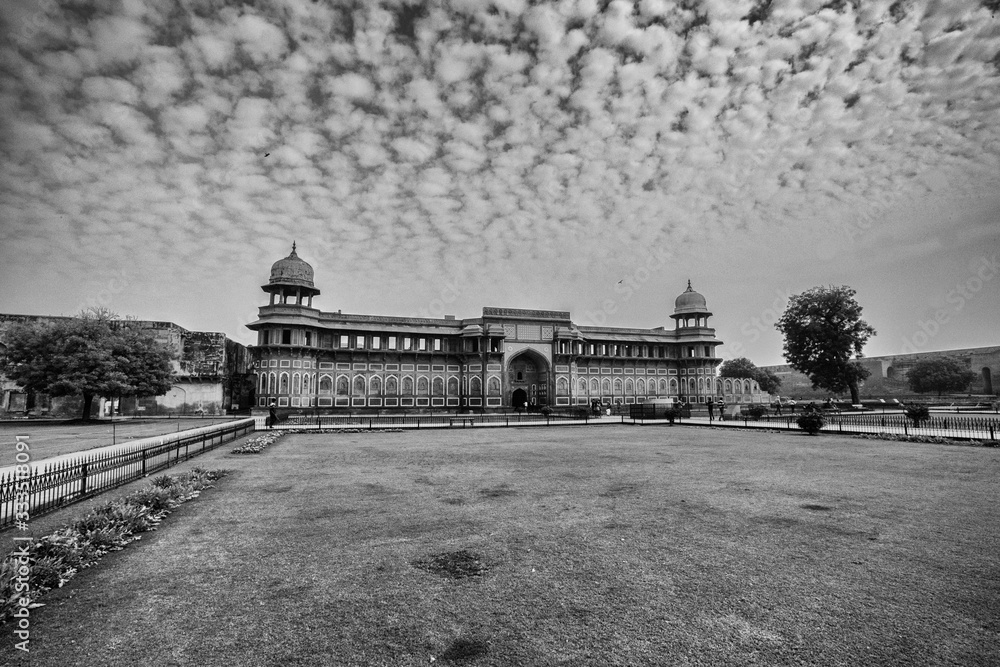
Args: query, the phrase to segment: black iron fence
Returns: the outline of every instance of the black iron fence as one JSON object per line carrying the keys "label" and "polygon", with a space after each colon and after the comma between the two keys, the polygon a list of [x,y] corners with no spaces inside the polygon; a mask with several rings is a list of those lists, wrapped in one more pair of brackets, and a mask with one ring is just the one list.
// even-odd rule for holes
{"label": "black iron fence", "polygon": [[[902,414],[854,414],[844,415],[823,413],[826,424],[821,431],[828,432],[861,433],[891,433],[905,435],[921,435],[970,439],[995,440],[1000,432],[1000,420],[988,417],[974,417],[955,415],[934,415],[917,423]],[[740,415],[731,421],[742,422],[746,425],[767,425],[777,428],[792,430],[799,429],[796,420],[800,415],[779,416],[769,415],[756,419],[744,415]]]}
{"label": "black iron fence", "polygon": [[[484,414],[443,414],[437,415],[425,414],[403,415],[320,415],[316,416],[300,415],[291,415],[279,422],[279,427],[328,428],[341,428],[350,427],[370,429],[379,428],[410,428],[451,426],[456,427],[468,427],[492,425],[515,426],[519,424],[549,424],[564,423],[568,421],[586,421],[586,418],[564,414],[518,413],[509,414],[493,413]],[[264,418],[258,418],[260,429],[264,427]]]}
{"label": "black iron fence", "polygon": [[245,419],[213,427],[202,427],[192,434],[179,433],[150,439],[158,442],[144,446],[139,443],[127,450],[82,454],[78,457],[62,459],[46,464],[16,466],[9,472],[0,474],[0,531],[20,524],[19,512],[24,512],[31,517],[35,517],[167,468],[253,431],[255,427],[253,419]]}

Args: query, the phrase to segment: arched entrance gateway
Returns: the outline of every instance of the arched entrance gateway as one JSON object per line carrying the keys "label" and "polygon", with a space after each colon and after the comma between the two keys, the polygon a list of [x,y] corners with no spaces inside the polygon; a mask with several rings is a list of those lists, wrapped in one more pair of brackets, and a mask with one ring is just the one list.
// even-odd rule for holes
{"label": "arched entrance gateway", "polygon": [[541,407],[549,404],[549,365],[546,359],[539,354],[532,351],[527,350],[517,354],[510,359],[507,368],[507,385],[510,389],[507,405],[512,408],[523,407],[525,403],[534,407]]}

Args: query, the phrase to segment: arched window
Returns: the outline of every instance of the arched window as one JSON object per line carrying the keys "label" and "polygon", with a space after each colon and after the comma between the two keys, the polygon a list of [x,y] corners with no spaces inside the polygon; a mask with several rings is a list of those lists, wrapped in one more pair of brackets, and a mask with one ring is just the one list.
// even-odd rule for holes
{"label": "arched window", "polygon": [[373,376],[369,382],[369,394],[376,396],[381,393],[382,383],[381,378],[377,376]]}
{"label": "arched window", "polygon": [[617,394],[621,394],[622,392],[622,383],[621,379],[616,378],[614,381],[614,393]]}
{"label": "arched window", "polygon": [[578,383],[578,393],[582,395],[587,393],[587,389],[588,387],[586,379],[582,378],[579,378]]}
{"label": "arched window", "polygon": [[292,394],[298,395],[302,393],[301,376],[299,373],[294,373],[292,377]]}
{"label": "arched window", "polygon": [[741,394],[742,392],[742,383],[738,380],[737,380],[733,383],[734,385],[734,393],[737,394]]}
{"label": "arched window", "polygon": [[459,393],[459,382],[457,376],[452,376],[448,378],[447,387],[447,394],[450,396],[457,396]]}
{"label": "arched window", "polygon": [[688,385],[688,393],[692,394],[696,393],[696,386],[697,386],[694,378],[689,378]]}
{"label": "arched window", "polygon": [[608,378],[604,378],[601,383],[602,394],[611,394],[611,383]]}
{"label": "arched window", "polygon": [[724,385],[725,383],[725,393],[728,394],[732,393],[732,382],[730,379],[726,379]]}
{"label": "arched window", "polygon": [[312,383],[310,374],[303,374],[302,381],[302,394],[310,394],[310,388]]}
{"label": "arched window", "polygon": [[353,382],[353,395],[363,396],[365,394],[366,382],[365,377],[360,375],[355,375]]}
{"label": "arched window", "polygon": [[434,396],[444,396],[444,382],[443,377],[437,376],[432,379],[432,392]]}
{"label": "arched window", "polygon": [[277,380],[276,375],[273,371],[269,374],[268,385],[268,394],[272,395],[276,393],[277,387]]}
{"label": "arched window", "polygon": [[482,384],[480,376],[473,376],[470,381],[470,395],[475,396],[480,396],[482,393]]}
{"label": "arched window", "polygon": [[336,386],[337,387],[336,391],[337,395],[346,396],[349,394],[349,381],[347,376],[342,375],[338,376]]}
{"label": "arched window", "polygon": [[750,393],[750,381],[748,380],[744,380],[743,387],[743,393],[748,394]]}
{"label": "arched window", "polygon": [[332,378],[328,375],[323,375],[320,379],[320,393],[331,393],[333,385]]}
{"label": "arched window", "polygon": [[600,387],[599,380],[593,377],[590,382],[590,394],[596,396],[600,394]]}
{"label": "arched window", "polygon": [[260,374],[258,378],[258,387],[259,385],[258,393],[261,395],[267,395],[267,372]]}
{"label": "arched window", "polygon": [[499,378],[495,376],[490,376],[488,380],[488,392],[490,396],[499,396],[500,394],[501,386]]}
{"label": "arched window", "polygon": [[287,394],[289,389],[289,377],[287,373],[281,373],[279,380],[279,393],[283,394]]}
{"label": "arched window", "polygon": [[429,382],[427,377],[422,376],[417,379],[417,394],[421,396],[426,396],[429,392]]}
{"label": "arched window", "polygon": [[629,378],[625,380],[625,385],[624,389],[625,393],[630,395],[634,393],[635,389],[633,379]]}
{"label": "arched window", "polygon": [[560,395],[565,396],[569,394],[569,383],[567,379],[563,377],[559,377],[556,384],[557,394]]}
{"label": "arched window", "polygon": [[645,379],[641,378],[636,380],[636,393],[640,395],[646,395],[646,384]]}
{"label": "arched window", "polygon": [[699,378],[698,381],[698,390],[700,393],[704,393],[705,387],[704,378]]}
{"label": "arched window", "polygon": [[402,382],[402,395],[407,396],[413,395],[414,391],[414,384],[412,376],[404,376]]}
{"label": "arched window", "polygon": [[385,391],[386,395],[393,396],[398,393],[398,379],[394,376],[388,376],[385,381]]}
{"label": "arched window", "polygon": [[[678,384],[676,378],[670,378],[669,383],[669,388],[668,393],[671,395],[676,395],[678,392]],[[663,380],[661,380],[661,389],[663,385]]]}

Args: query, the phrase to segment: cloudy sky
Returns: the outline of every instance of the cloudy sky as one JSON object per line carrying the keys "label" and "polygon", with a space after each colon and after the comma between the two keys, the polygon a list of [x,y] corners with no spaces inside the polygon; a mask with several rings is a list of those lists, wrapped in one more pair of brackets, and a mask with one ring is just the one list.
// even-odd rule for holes
{"label": "cloudy sky", "polygon": [[669,325],[674,299],[690,281],[707,298],[726,355],[746,355],[758,364],[781,363],[781,340],[772,325],[791,295],[820,284],[851,285],[878,335],[867,347],[868,355],[1000,344],[1000,3],[996,0],[570,0],[538,2],[523,0],[271,0],[267,2],[6,0],[0,53],[0,313],[73,314],[89,304],[251,341],[243,325],[254,319],[271,263],[288,254],[292,241],[315,269],[321,309],[377,314],[479,316],[483,305],[570,310],[578,323],[649,327]]}

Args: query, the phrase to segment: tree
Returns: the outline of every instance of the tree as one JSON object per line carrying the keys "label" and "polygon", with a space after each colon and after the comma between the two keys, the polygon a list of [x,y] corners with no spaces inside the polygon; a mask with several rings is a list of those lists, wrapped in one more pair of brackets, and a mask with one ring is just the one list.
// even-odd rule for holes
{"label": "tree", "polygon": [[815,287],[791,298],[788,306],[775,326],[784,336],[784,356],[791,366],[809,377],[814,388],[821,388],[837,394],[849,389],[852,403],[859,403],[859,383],[871,373],[855,360],[861,357],[863,346],[877,332],[861,318],[862,307],[854,299],[855,291],[847,286]]}
{"label": "tree", "polygon": [[744,357],[724,361],[720,367],[720,377],[741,378],[748,378],[756,381],[763,392],[771,394],[778,391],[782,380],[771,371],[758,368],[748,359]]}
{"label": "tree", "polygon": [[963,392],[975,378],[975,373],[969,370],[966,364],[952,357],[919,360],[907,374],[907,380],[910,387],[914,392],[921,393],[936,391],[939,396],[946,392]]}
{"label": "tree", "polygon": [[0,370],[11,380],[29,392],[42,392],[54,397],[80,395],[83,400],[82,419],[89,420],[94,397],[135,396],[152,396],[164,394],[170,388],[172,376],[171,353],[138,327],[133,320],[120,320],[106,309],[88,310],[75,317],[46,322],[15,323],[6,332],[6,355],[0,362]]}

